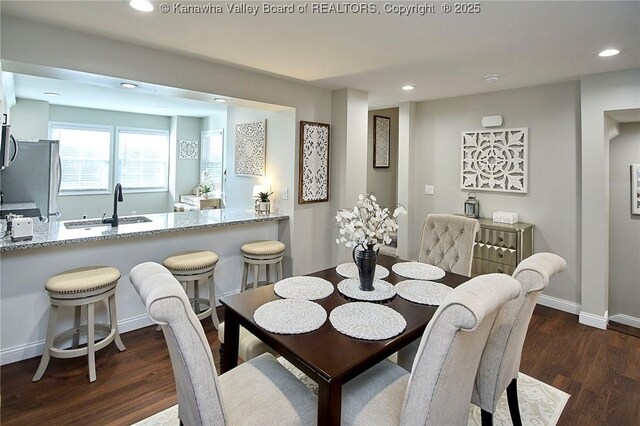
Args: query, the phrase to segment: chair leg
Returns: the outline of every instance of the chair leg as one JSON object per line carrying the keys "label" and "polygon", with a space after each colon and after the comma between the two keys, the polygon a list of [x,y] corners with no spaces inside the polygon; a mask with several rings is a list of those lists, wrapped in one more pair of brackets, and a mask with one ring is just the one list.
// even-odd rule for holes
{"label": "chair leg", "polygon": [[516,426],[522,426],[522,422],[519,409],[518,397],[517,384],[517,379],[514,378],[511,382],[507,387],[507,396],[510,413],[513,425]]}
{"label": "chair leg", "polygon": [[254,266],[254,277],[253,289],[255,289],[258,287],[259,279],[259,265],[257,264],[255,265]]}
{"label": "chair leg", "polygon": [[49,349],[53,346],[53,342],[55,337],[55,331],[57,319],[58,309],[58,305],[51,305],[50,308],[49,320],[46,337],[44,351],[40,363],[34,376],[32,379],[33,382],[39,381],[42,377],[48,365],[50,358],[50,354]]}
{"label": "chair leg", "polygon": [[119,350],[122,351],[127,350],[123,343],[119,334],[117,322],[116,304],[115,297],[115,293],[110,296],[108,302],[109,306],[109,310],[110,324],[112,330],[116,329],[115,330],[114,340]]}
{"label": "chair leg", "polygon": [[265,270],[266,268],[265,276],[265,280],[266,284],[268,284],[270,283],[270,279],[271,273],[270,275],[271,270],[271,266],[270,264],[266,264]]}
{"label": "chair leg", "polygon": [[196,280],[192,282],[193,288],[193,309],[197,316],[201,311],[200,309],[199,296],[199,289],[200,281]]}
{"label": "chair leg", "polygon": [[95,317],[94,313],[95,303],[89,303],[87,307],[87,353],[89,369],[89,378],[90,382],[94,382],[96,380],[95,361]]}
{"label": "chair leg", "polygon": [[215,329],[218,330],[220,322],[217,314],[215,296],[215,279],[214,275],[215,273],[215,269],[214,272],[209,279],[209,297],[210,307],[212,310],[211,316],[213,324]]}
{"label": "chair leg", "polygon": [[277,277],[278,281],[282,280],[283,278],[282,265],[282,261],[279,261],[278,264]]}
{"label": "chair leg", "polygon": [[481,410],[481,422],[482,426],[493,426],[493,414],[488,412],[484,410]]}
{"label": "chair leg", "polygon": [[242,292],[246,290],[247,284],[248,272],[249,264],[243,261],[243,269],[242,278],[241,287],[240,291]]}
{"label": "chair leg", "polygon": [[78,348],[79,344],[80,331],[81,313],[81,305],[75,307],[74,312],[74,334],[72,340],[72,347],[73,349]]}

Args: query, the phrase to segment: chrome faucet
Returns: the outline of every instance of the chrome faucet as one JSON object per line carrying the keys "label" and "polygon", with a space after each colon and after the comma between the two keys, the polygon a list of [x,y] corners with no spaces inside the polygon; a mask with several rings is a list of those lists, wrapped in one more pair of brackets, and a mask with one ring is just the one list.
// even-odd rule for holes
{"label": "chrome faucet", "polygon": [[123,201],[123,195],[121,183],[117,183],[114,190],[113,214],[111,218],[106,218],[105,219],[103,215],[102,223],[109,224],[113,227],[118,227],[117,203]]}

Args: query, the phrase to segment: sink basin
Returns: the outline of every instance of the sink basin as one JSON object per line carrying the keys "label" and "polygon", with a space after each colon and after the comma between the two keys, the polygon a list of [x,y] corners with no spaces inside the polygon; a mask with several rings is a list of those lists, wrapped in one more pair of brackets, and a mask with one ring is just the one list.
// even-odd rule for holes
{"label": "sink basin", "polygon": [[[96,227],[110,227],[110,224],[102,223],[102,219],[91,219],[87,220],[73,221],[64,222],[65,229],[86,229]],[[119,218],[119,225],[142,223],[151,222],[152,220],[146,217],[142,216],[130,216],[128,217],[123,217]]]}

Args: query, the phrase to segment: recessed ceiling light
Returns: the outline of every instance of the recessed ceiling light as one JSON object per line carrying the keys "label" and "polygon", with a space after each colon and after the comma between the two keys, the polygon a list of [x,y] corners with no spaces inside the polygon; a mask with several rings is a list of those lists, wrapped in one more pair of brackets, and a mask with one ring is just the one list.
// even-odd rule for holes
{"label": "recessed ceiling light", "polygon": [[415,86],[411,85],[404,85],[403,87],[402,85],[402,90],[406,91],[410,91],[415,89]]}
{"label": "recessed ceiling light", "polygon": [[51,96],[53,97],[60,96],[60,94],[55,92],[44,92],[44,95]]}
{"label": "recessed ceiling light", "polygon": [[132,83],[124,82],[126,83],[120,83],[120,84],[123,88],[132,89],[139,87],[136,84]]}
{"label": "recessed ceiling light", "polygon": [[148,0],[131,0],[129,3],[130,6],[135,9],[142,12],[150,12],[154,10],[154,7],[152,3]]}
{"label": "recessed ceiling light", "polygon": [[227,99],[221,98],[214,98],[214,102],[222,103],[226,103],[227,101]]}
{"label": "recessed ceiling light", "polygon": [[489,75],[485,76],[485,80],[488,82],[495,82],[501,79],[501,75],[495,74],[491,75]]}
{"label": "recessed ceiling light", "polygon": [[607,49],[602,51],[597,55],[600,57],[609,57],[614,56],[619,54],[621,52],[617,49]]}

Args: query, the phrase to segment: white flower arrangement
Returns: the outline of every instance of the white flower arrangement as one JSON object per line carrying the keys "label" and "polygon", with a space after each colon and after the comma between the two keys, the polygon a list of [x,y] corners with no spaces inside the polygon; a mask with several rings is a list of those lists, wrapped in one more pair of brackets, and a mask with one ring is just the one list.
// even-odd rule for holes
{"label": "white flower arrangement", "polygon": [[208,192],[212,192],[215,190],[215,186],[209,170],[205,170],[201,172],[200,181],[200,189],[203,194],[210,193]]}
{"label": "white flower arrangement", "polygon": [[401,214],[406,214],[406,210],[403,205],[398,205],[392,212],[387,208],[382,208],[378,205],[376,197],[372,194],[364,195],[360,193],[357,204],[352,208],[339,210],[335,218],[341,236],[335,240],[337,244],[344,243],[347,247],[352,248],[359,247],[364,250],[368,249],[372,245],[374,250],[378,250],[381,244],[389,244],[392,240],[389,234],[398,229],[397,217]]}

